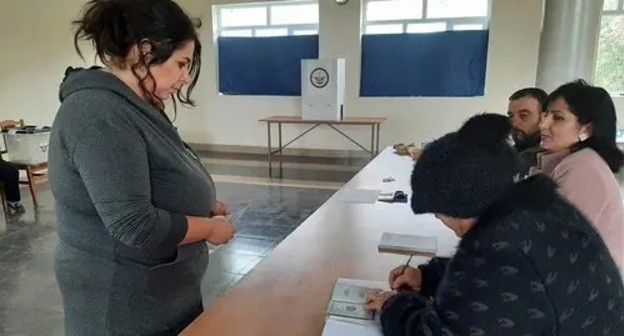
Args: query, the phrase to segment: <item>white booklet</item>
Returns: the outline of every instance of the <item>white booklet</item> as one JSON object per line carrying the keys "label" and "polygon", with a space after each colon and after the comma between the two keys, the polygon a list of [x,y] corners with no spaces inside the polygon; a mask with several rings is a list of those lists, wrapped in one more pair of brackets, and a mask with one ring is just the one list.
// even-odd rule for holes
{"label": "white booklet", "polygon": [[358,189],[345,189],[338,192],[336,196],[336,200],[340,202],[347,203],[371,204],[375,204],[381,191],[380,190]]}
{"label": "white booklet", "polygon": [[384,232],[380,240],[377,251],[382,252],[411,255],[411,254],[430,257],[434,257],[438,251],[437,237],[433,236],[424,236],[404,234]]}
{"label": "white booklet", "polygon": [[389,290],[389,286],[386,282],[339,278],[335,283],[327,310],[327,316],[325,327],[323,332],[323,336],[360,335],[381,335],[381,327],[373,312],[368,311],[364,308],[366,296],[372,291],[377,290]]}

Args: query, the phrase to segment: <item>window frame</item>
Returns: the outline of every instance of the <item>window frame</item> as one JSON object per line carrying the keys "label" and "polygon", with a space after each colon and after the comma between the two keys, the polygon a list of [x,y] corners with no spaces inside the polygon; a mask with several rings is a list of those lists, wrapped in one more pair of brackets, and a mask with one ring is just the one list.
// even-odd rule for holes
{"label": "window frame", "polygon": [[[618,3],[617,9],[611,10],[606,10],[602,9],[601,16],[601,25],[603,16],[624,16],[624,0],[619,0]],[[614,92],[607,90],[612,97],[624,99],[624,88],[620,88],[620,91],[616,91]],[[596,53],[596,61],[599,56],[597,50]],[[597,49],[600,42],[598,39],[596,47]],[[594,76],[596,75],[597,67],[594,71]],[[595,81],[595,76],[594,79]]]}
{"label": "window frame", "polygon": [[[445,18],[427,18],[427,11],[429,0],[422,0],[422,18],[418,19],[407,19],[385,20],[368,20],[367,15],[367,8],[370,2],[385,1],[383,0],[362,0],[363,2],[362,18],[361,23],[361,31],[362,35],[367,35],[367,27],[372,26],[388,24],[389,25],[395,25],[402,24],[402,34],[416,34],[407,31],[409,24],[430,23],[439,23],[441,22],[446,24],[446,31],[452,31],[454,25],[463,24],[481,24],[485,30],[489,29],[490,19],[491,21],[492,1],[494,0],[487,0],[487,13],[485,17],[467,17]],[[392,0],[384,0],[387,1],[394,1]]]}
{"label": "window frame", "polygon": [[[214,34],[215,38],[222,36],[223,32],[246,30],[251,30],[251,37],[256,37],[261,38],[267,36],[257,36],[258,30],[271,29],[287,29],[287,36],[296,36],[295,32],[300,31],[316,31],[317,35],[319,31],[319,23],[313,24],[271,24],[271,8],[278,7],[282,7],[296,5],[319,5],[319,0],[287,0],[289,1],[269,2],[259,2],[238,4],[226,5],[213,5]],[[264,8],[266,11],[267,25],[250,25],[242,26],[222,27],[221,22],[221,9],[230,9],[231,8]],[[305,34],[308,35],[316,35],[314,34]],[[274,35],[277,36],[285,36],[283,35]]]}
{"label": "window frame", "polygon": [[602,12],[602,15],[620,15],[624,13],[624,0],[619,0],[618,2],[617,9],[613,10],[605,10],[603,6]]}

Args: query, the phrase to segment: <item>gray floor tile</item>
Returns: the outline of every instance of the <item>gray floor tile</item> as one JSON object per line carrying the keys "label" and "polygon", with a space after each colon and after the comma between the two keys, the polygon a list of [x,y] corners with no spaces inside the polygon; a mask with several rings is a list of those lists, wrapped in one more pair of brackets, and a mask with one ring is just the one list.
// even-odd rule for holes
{"label": "gray floor tile", "polygon": [[231,242],[224,246],[220,248],[225,252],[232,253],[239,253],[256,255],[261,256],[266,255],[269,251],[269,249],[275,245],[276,241],[272,239],[257,238],[253,238],[249,237],[240,236],[234,238]]}
{"label": "gray floor tile", "polygon": [[237,274],[227,272],[214,269],[209,269],[206,274],[202,282],[202,288],[207,288],[219,290],[223,290],[228,289],[234,278]]}
{"label": "gray floor tile", "polygon": [[222,249],[219,249],[211,255],[209,266],[209,271],[212,270],[232,273],[235,274],[246,274],[250,268],[258,264],[263,258],[263,257],[252,254],[244,253],[234,253],[228,252]]}

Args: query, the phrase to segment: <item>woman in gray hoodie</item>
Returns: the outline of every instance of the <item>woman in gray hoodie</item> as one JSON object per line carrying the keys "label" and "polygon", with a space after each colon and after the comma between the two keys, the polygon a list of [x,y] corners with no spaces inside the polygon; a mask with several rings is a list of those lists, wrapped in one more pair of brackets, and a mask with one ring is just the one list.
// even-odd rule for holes
{"label": "woman in gray hoodie", "polygon": [[81,19],[76,22],[76,50],[80,39],[91,42],[105,68],[68,69],[60,90],[61,106],[54,123],[50,142],[49,173],[57,210],[59,242],[55,255],[56,274],[63,297],[66,335],[162,335],[177,334],[203,311],[200,286],[208,261],[207,241],[219,245],[230,240],[236,230],[227,218],[230,209],[216,199],[214,182],[196,155],[182,140],[164,112],[164,101],[171,99],[192,105],[189,95],[199,76],[201,46],[190,18],[172,0],[92,0],[86,4]]}

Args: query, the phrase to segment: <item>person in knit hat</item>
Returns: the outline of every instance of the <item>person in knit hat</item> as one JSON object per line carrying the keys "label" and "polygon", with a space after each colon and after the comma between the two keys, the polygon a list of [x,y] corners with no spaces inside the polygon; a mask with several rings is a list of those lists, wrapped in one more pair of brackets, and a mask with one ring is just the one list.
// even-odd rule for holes
{"label": "person in knit hat", "polygon": [[557,192],[555,183],[545,175],[537,175],[515,183],[519,167],[517,155],[508,143],[511,126],[505,116],[493,114],[483,114],[472,117],[456,132],[448,134],[426,148],[412,173],[412,208],[415,214],[432,213],[461,238],[456,254],[451,258],[435,258],[416,268],[400,266],[390,272],[390,285],[396,291],[371,293],[367,300],[367,309],[380,311],[383,333],[388,336],[437,335],[619,335],[624,327],[624,287],[615,263],[601,238],[583,215]]}

